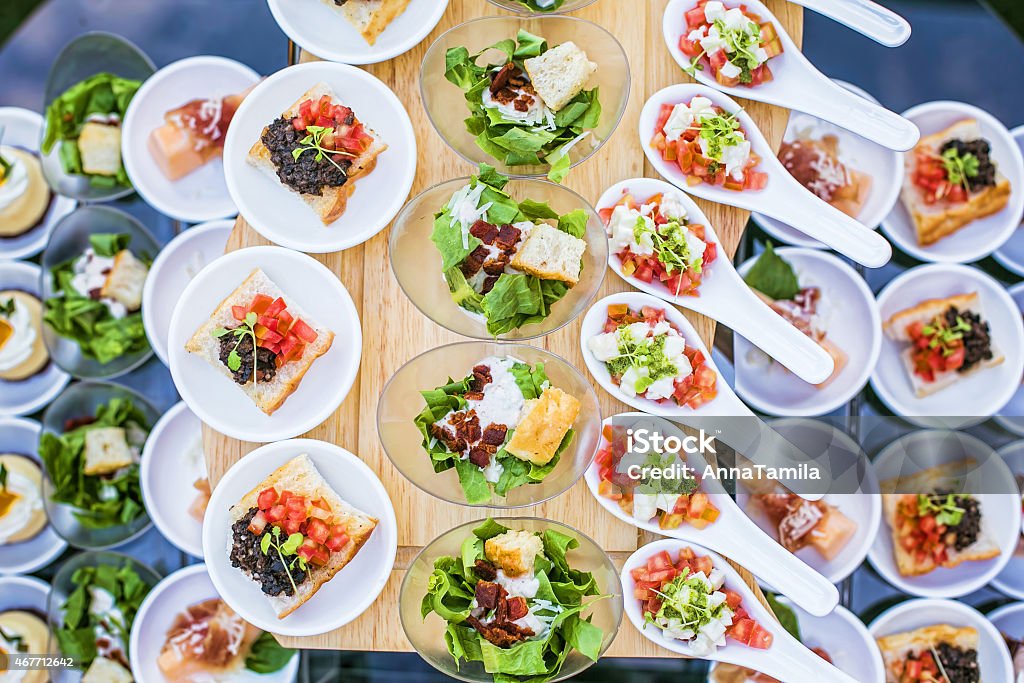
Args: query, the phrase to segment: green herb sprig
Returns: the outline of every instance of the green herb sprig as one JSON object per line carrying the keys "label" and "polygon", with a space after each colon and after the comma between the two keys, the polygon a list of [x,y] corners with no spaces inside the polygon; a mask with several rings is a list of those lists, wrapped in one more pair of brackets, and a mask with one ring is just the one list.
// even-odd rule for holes
{"label": "green herb sprig", "polygon": [[923,326],[922,333],[927,337],[932,337],[928,345],[929,349],[940,348],[944,358],[956,353],[953,344],[962,340],[965,333],[971,331],[972,327],[961,317],[957,315],[955,327],[945,327],[944,318],[938,316],[931,324]]}
{"label": "green herb sprig", "polygon": [[320,162],[326,159],[340,171],[346,173],[345,169],[340,166],[332,157],[336,154],[353,157],[357,156],[343,150],[336,150],[328,149],[322,146],[323,139],[328,132],[333,132],[332,128],[317,126],[308,126],[306,130],[308,134],[299,142],[300,146],[292,151],[293,159],[297,162],[301,155],[309,151],[315,151],[314,161]]}
{"label": "green herb sprig", "polygon": [[946,526],[955,526],[959,525],[966,510],[957,505],[958,500],[967,496],[950,493],[943,499],[939,496],[931,496],[923,494],[918,494],[918,512],[919,516],[934,514],[937,523]]}
{"label": "green herb sprig", "polygon": [[9,318],[14,314],[16,305],[13,296],[4,302],[0,302],[0,317]]}
{"label": "green herb sprig", "polygon": [[3,463],[0,463],[0,490],[7,492],[8,471],[6,467]]}
{"label": "green herb sprig", "polygon": [[942,153],[941,157],[949,182],[955,185],[961,185],[967,193],[971,192],[970,178],[978,177],[980,166],[979,160],[974,154],[968,153],[961,155],[955,147],[951,147]]}
{"label": "green herb sprig", "polygon": [[[752,74],[754,69],[761,64],[754,52],[761,42],[761,28],[756,22],[750,21],[744,28],[728,28],[722,19],[717,19],[712,23],[720,36],[732,50],[727,52],[728,56],[728,62],[740,69],[739,79],[741,83],[748,84],[752,82],[753,78]],[[695,77],[697,71],[703,71],[704,67],[701,61],[707,54],[707,50],[703,48],[700,53],[691,59],[688,67],[682,68],[690,77]]]}
{"label": "green herb sprig", "polygon": [[736,114],[727,112],[712,116],[699,118],[695,125],[689,129],[698,131],[701,138],[707,141],[708,156],[715,160],[721,160],[724,147],[730,147],[742,144],[745,138],[740,130],[740,123]]}
{"label": "green herb sprig", "polygon": [[8,633],[2,628],[0,628],[0,637],[12,646],[14,647],[17,652],[24,653],[28,651],[28,646],[23,636],[15,633],[14,635]]}
{"label": "green herb sprig", "polygon": [[[281,562],[285,566],[287,575],[294,592],[298,592],[297,586],[291,574],[291,570],[296,566],[305,571],[307,567],[306,559],[296,555],[298,549],[305,539],[301,533],[290,534],[282,543],[280,527],[274,526],[271,533],[264,534],[260,542],[261,552],[267,556],[272,548],[277,554]],[[289,563],[288,557],[294,557]]]}
{"label": "green herb sprig", "polygon": [[230,334],[235,336],[236,342],[228,357],[227,366],[233,372],[237,372],[241,366],[241,357],[237,350],[246,337],[251,338],[253,345],[253,377],[255,381],[258,359],[256,351],[257,347],[257,339],[254,328],[257,321],[257,313],[250,311],[243,322],[238,327],[231,329],[221,327],[213,331],[213,336],[219,339]]}

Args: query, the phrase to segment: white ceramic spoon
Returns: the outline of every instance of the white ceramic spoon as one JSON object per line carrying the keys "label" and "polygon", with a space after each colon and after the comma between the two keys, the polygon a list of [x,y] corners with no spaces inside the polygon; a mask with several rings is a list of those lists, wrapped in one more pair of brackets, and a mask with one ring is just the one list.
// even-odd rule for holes
{"label": "white ceramic spoon", "polygon": [[870,0],[789,0],[844,25],[887,47],[899,47],[911,37],[911,26],[906,19],[892,11]]}
{"label": "white ceramic spoon", "polygon": [[[758,0],[743,0],[747,10],[761,18],[762,23],[771,21],[783,45],[783,52],[768,61],[774,79],[753,87],[743,86],[728,87],[718,83],[707,68],[695,72],[695,79],[701,83],[736,97],[763,102],[803,112],[832,123],[886,147],[899,151],[907,151],[915,146],[921,134],[912,122],[889,110],[839,86],[819,71],[803,54],[774,15]],[[680,67],[689,69],[691,60],[679,48],[680,37],[689,33],[684,13],[696,5],[696,0],[670,0],[663,16],[663,34],[668,49]]]}
{"label": "white ceramic spoon", "polygon": [[[787,632],[757,597],[735,569],[719,555],[696,544],[681,540],[667,539],[645,545],[636,551],[626,560],[621,573],[625,612],[630,620],[645,638],[658,645],[683,656],[734,664],[759,671],[776,678],[783,683],[859,683],[854,679],[841,671],[810,650]],[[768,649],[756,649],[731,640],[711,654],[695,654],[686,642],[664,636],[662,630],[653,624],[645,624],[639,600],[632,597],[636,582],[632,577],[631,570],[644,566],[650,557],[665,550],[675,559],[681,549],[690,546],[697,554],[711,557],[715,567],[725,572],[725,586],[742,597],[742,607],[760,626],[772,634],[773,642]]]}
{"label": "white ceramic spoon", "polygon": [[686,211],[689,223],[705,225],[705,242],[717,243],[719,257],[704,270],[698,296],[675,296],[660,282],[645,283],[637,278],[623,274],[621,260],[609,248],[608,261],[611,269],[635,288],[669,302],[715,319],[750,341],[802,379],[812,384],[824,382],[834,371],[834,360],[823,348],[773,311],[745,283],[735,269],[708,218],[688,196],[664,181],[648,178],[633,178],[613,185],[598,200],[597,209],[611,207],[626,193],[631,194],[641,205],[648,198],[659,193],[678,196]]}
{"label": "white ceramic spoon", "polygon": [[[593,304],[584,316],[581,326],[581,351],[589,373],[610,395],[641,412],[668,418],[714,435],[719,440],[758,464],[774,467],[799,467],[804,464],[820,473],[820,478],[812,480],[805,476],[800,478],[794,492],[809,500],[819,500],[828,492],[832,482],[827,468],[819,467],[811,458],[760,420],[737,396],[715,365],[711,354],[691,324],[678,309],[651,295],[639,292],[624,292],[608,296]],[[685,340],[688,348],[696,348],[702,352],[706,363],[717,375],[717,397],[695,409],[677,405],[671,400],[661,403],[644,397],[627,395],[613,381],[605,363],[597,359],[589,348],[588,340],[604,332],[608,307],[612,304],[626,304],[635,311],[647,306],[665,311],[667,321],[675,325]]]}
{"label": "white ceramic spoon", "polygon": [[[892,247],[885,238],[819,198],[801,185],[784,167],[753,120],[730,97],[704,85],[696,84],[677,84],[658,91],[645,103],[639,121],[639,133],[644,152],[650,162],[662,177],[688,193],[710,201],[761,213],[793,227],[863,265],[874,268],[883,266],[891,259]],[[767,173],[768,181],[764,189],[736,191],[704,183],[690,185],[677,163],[663,161],[659,151],[651,147],[650,142],[653,137],[661,106],[688,103],[696,96],[706,97],[724,110],[735,115],[760,162],[755,170]]]}
{"label": "white ceramic spoon", "polygon": [[[599,465],[594,461],[584,475],[591,493],[606,510],[621,520],[642,530],[684,541],[700,544],[730,557],[745,567],[761,580],[772,586],[806,611],[816,616],[823,616],[831,612],[839,602],[838,589],[822,575],[784,548],[754,523],[725,491],[717,478],[704,477],[700,488],[720,512],[718,519],[703,531],[685,523],[676,529],[661,529],[656,522],[638,520],[625,512],[617,502],[601,495],[598,489],[600,482]],[[628,426],[653,421],[661,434],[682,434],[677,424],[641,413],[624,413],[604,419],[604,425]],[[708,462],[698,453],[679,453],[698,475],[704,472]],[[602,438],[600,449],[609,444]]]}

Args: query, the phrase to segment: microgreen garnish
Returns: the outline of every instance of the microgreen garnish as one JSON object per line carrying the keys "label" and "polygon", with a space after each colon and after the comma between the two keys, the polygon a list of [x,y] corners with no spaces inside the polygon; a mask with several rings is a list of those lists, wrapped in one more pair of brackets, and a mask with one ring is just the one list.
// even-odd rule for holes
{"label": "microgreen garnish", "polygon": [[14,314],[15,308],[15,302],[13,297],[4,302],[0,302],[0,317],[8,318]]}
{"label": "microgreen garnish", "polygon": [[978,159],[974,154],[968,153],[961,155],[955,147],[950,147],[943,152],[941,157],[949,182],[955,185],[961,185],[965,191],[970,192],[971,188],[969,179],[978,176],[980,164]]}
{"label": "microgreen garnish", "polygon": [[[297,564],[301,570],[305,571],[307,567],[306,559],[296,555],[298,549],[305,539],[301,533],[290,534],[282,543],[280,527],[274,526],[271,533],[264,534],[260,542],[260,548],[263,555],[268,555],[271,549],[275,550],[285,570],[294,592],[298,592],[297,586],[291,574],[291,571]],[[290,563],[286,558],[294,556]]]}
{"label": "microgreen garnish", "polygon": [[22,635],[16,634],[11,635],[2,628],[0,628],[0,637],[12,646],[13,646],[18,653],[23,653],[28,651],[28,645],[24,642],[24,638]]}
{"label": "microgreen garnish", "polygon": [[954,343],[962,340],[965,332],[970,332],[973,327],[957,315],[955,327],[946,327],[944,316],[937,316],[932,323],[922,328],[922,334],[931,338],[928,345],[929,349],[941,348],[944,358],[951,355],[955,352]]}
{"label": "microgreen garnish", "polygon": [[[0,174],[0,185],[8,178],[11,168],[13,168],[13,163],[8,160],[0,153],[0,170],[3,170]],[[5,127],[0,125],[0,140],[1,142],[5,131]]]}
{"label": "microgreen garnish", "polygon": [[299,142],[300,146],[291,151],[296,162],[302,154],[308,151],[315,151],[315,161],[320,162],[326,159],[344,174],[346,171],[333,159],[333,155],[356,156],[342,150],[328,149],[322,146],[323,139],[328,132],[333,132],[332,128],[317,126],[309,126],[305,129],[308,134]]}
{"label": "microgreen garnish", "polygon": [[723,148],[741,145],[745,140],[744,136],[740,129],[740,123],[736,114],[725,112],[711,116],[700,117],[690,129],[699,131],[700,137],[707,141],[707,157],[716,160],[721,160]]}
{"label": "microgreen garnish", "polygon": [[[666,272],[670,277],[674,272],[682,272],[687,270],[692,262],[694,271],[699,274],[702,269],[702,264],[698,259],[703,255],[692,255],[686,240],[686,228],[677,220],[673,220],[656,227],[643,216],[639,216],[634,227],[634,238],[639,244],[645,235],[649,236],[658,260],[665,266]],[[683,283],[683,278],[679,278],[675,295],[679,296]]]}
{"label": "microgreen garnish", "polygon": [[934,514],[937,523],[946,526],[955,526],[959,525],[966,510],[957,505],[958,500],[967,496],[948,494],[944,498],[940,495],[932,495],[918,494],[918,516]]}
{"label": "microgreen garnish", "polygon": [[241,366],[241,357],[237,349],[246,337],[250,337],[253,344],[253,378],[255,382],[257,370],[257,339],[254,328],[257,321],[257,314],[250,311],[243,322],[237,328],[231,329],[221,327],[213,331],[213,336],[218,339],[230,334],[234,335],[237,341],[228,356],[227,365],[232,372],[237,372]]}
{"label": "microgreen garnish", "polygon": [[8,471],[6,467],[3,463],[0,463],[0,489],[6,493],[7,489]]}
{"label": "microgreen garnish", "polygon": [[[761,38],[761,28],[755,21],[748,21],[743,28],[729,28],[722,19],[716,19],[713,23],[713,27],[729,48],[726,52],[728,62],[741,70],[738,78],[741,83],[748,84],[753,81],[753,70],[762,63],[753,51],[760,46]],[[695,77],[697,71],[703,71],[701,59],[707,55],[707,50],[703,48],[700,53],[691,59],[688,67],[684,67],[684,71],[691,77]]]}

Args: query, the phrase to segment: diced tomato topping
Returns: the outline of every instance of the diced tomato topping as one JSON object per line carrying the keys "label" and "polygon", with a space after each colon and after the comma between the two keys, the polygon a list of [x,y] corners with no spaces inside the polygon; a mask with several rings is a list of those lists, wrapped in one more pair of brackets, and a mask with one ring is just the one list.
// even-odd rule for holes
{"label": "diced tomato topping", "polygon": [[302,524],[302,521],[289,518],[282,521],[280,525],[283,531],[288,535],[300,533]]}
{"label": "diced tomato topping", "polygon": [[271,317],[278,316],[287,306],[283,298],[279,297],[270,303],[264,314]]}
{"label": "diced tomato topping", "polygon": [[248,527],[248,531],[256,536],[260,536],[263,532],[269,521],[265,513],[261,510],[254,515]]}
{"label": "diced tomato topping", "polygon": [[300,319],[295,321],[294,325],[291,327],[290,332],[295,334],[300,340],[306,343],[312,343],[316,341],[317,337],[317,333],[301,319]]}
{"label": "diced tomato topping", "polygon": [[242,306],[231,306],[232,315],[235,319],[240,321],[245,320],[249,310]]}
{"label": "diced tomato topping", "polygon": [[276,489],[271,487],[264,490],[258,495],[257,502],[258,508],[261,510],[268,510],[277,503],[279,499],[279,495]]}
{"label": "diced tomato topping", "polygon": [[313,518],[308,521],[306,533],[308,537],[320,544],[326,543],[330,534],[330,528],[322,519]]}
{"label": "diced tomato topping", "polygon": [[647,562],[647,568],[649,572],[657,571],[663,569],[674,566],[671,557],[667,551],[663,551],[649,558]]}
{"label": "diced tomato topping", "polygon": [[266,511],[267,520],[272,523],[278,523],[287,518],[287,510],[285,506],[278,503]]}

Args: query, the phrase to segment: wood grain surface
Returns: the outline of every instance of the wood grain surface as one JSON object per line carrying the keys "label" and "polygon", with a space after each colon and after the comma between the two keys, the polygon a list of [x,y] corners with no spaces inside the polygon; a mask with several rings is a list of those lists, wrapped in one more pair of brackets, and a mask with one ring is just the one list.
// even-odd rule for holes
{"label": "wood grain surface", "polygon": [[[400,366],[423,351],[461,339],[422,316],[401,292],[388,263],[388,233],[386,229],[365,244],[342,252],[315,256],[341,278],[360,312],[364,338],[361,372],[345,402],[327,421],[304,436],[333,442],[359,455],[380,477],[393,502],[398,522],[399,551],[394,573],[378,601],[357,620],[333,632],[310,638],[280,638],[288,646],[315,649],[402,651],[411,650],[398,622],[396,609],[401,579],[419,548],[453,526],[485,516],[483,511],[441,501],[415,487],[393,466],[380,445],[375,424],[376,403],[385,383]],[[622,42],[630,61],[632,83],[628,107],[613,136],[598,153],[572,171],[565,184],[594,202],[609,185],[634,176],[657,176],[644,157],[637,129],[640,111],[648,96],[668,85],[689,80],[669,55],[662,38],[662,14],[668,0],[601,0],[572,15],[601,24]],[[420,99],[418,81],[420,65],[427,47],[445,30],[469,19],[504,13],[484,0],[451,0],[445,15],[431,35],[413,50],[392,60],[366,68],[394,90],[409,112],[417,137],[419,161],[411,196],[438,182],[471,174],[473,167],[455,154],[433,130]],[[564,522],[593,537],[620,565],[633,550],[654,538],[614,518],[593,501],[583,481],[546,504],[515,510],[516,515],[532,515]],[[204,427],[204,445],[211,482],[216,483],[228,468],[260,444],[235,441]],[[711,221],[730,256],[735,252],[748,218],[747,212],[697,200]],[[607,656],[664,657],[673,655],[649,642],[625,622]],[[583,368],[578,321],[534,343]],[[773,146],[779,146],[788,120],[788,111],[759,103],[742,102]],[[801,8],[780,0],[766,0],[772,10],[798,43],[802,32]],[[239,218],[226,250],[269,243]],[[714,321],[685,311],[709,347],[713,343]],[[598,387],[604,416],[628,409]],[[629,288],[609,272],[599,297]],[[304,53],[303,60],[317,59]]]}

